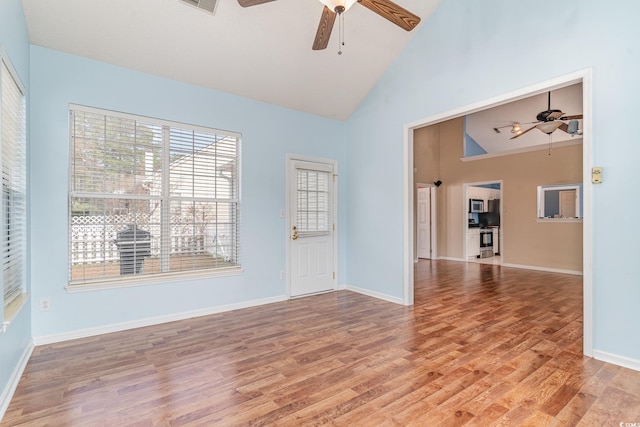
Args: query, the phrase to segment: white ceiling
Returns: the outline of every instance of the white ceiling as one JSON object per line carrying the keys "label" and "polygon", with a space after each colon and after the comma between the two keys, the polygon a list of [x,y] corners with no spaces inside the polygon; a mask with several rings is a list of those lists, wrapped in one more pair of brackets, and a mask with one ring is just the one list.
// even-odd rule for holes
{"label": "white ceiling", "polygon": [[[536,121],[536,117],[539,112],[546,111],[548,106],[548,96],[546,92],[468,115],[466,115],[466,133],[471,136],[488,154],[527,150],[535,146],[549,146],[549,136],[538,129],[533,130],[515,139],[511,140],[514,135],[511,131],[511,125],[515,123],[521,123],[523,131],[533,126],[537,123],[526,124]],[[551,90],[551,109],[559,109],[567,115],[577,115],[583,113],[582,83]],[[559,129],[551,134],[553,144],[569,141],[576,142],[583,140],[580,136],[572,136]],[[508,126],[500,129],[500,133],[495,133],[494,128],[498,128]],[[583,129],[582,120],[579,120],[579,129]]]}
{"label": "white ceiling", "polygon": [[[342,55],[338,55],[338,23],[337,19],[327,50],[311,51],[323,6],[318,0],[279,0],[248,8],[241,8],[236,0],[219,0],[214,16],[177,0],[23,0],[30,43],[136,70],[161,76],[339,120],[347,119],[419,28],[408,33],[357,3],[345,13],[345,44]],[[420,28],[441,0],[395,0],[398,4],[422,18]]]}

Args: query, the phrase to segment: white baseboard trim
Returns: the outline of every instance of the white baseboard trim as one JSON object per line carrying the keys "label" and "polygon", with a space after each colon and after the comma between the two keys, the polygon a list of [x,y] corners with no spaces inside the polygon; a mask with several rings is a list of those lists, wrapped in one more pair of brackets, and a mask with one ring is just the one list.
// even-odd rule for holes
{"label": "white baseboard trim", "polygon": [[339,290],[343,290],[347,289],[347,285],[345,284],[338,284],[336,289]]}
{"label": "white baseboard trim", "polygon": [[5,388],[0,395],[0,421],[2,420],[17,387],[20,379],[32,354],[34,347],[34,343],[30,342],[23,352],[18,363],[13,371]]}
{"label": "white baseboard trim", "polygon": [[462,258],[452,257],[446,257],[442,256],[444,257],[440,257],[436,258],[439,260],[452,261],[462,262],[466,262],[468,261]]}
{"label": "white baseboard trim", "polygon": [[613,364],[627,368],[638,371],[640,371],[640,360],[625,357],[598,350],[593,350],[593,357],[598,360]]}
{"label": "white baseboard trim", "polygon": [[178,313],[126,322],[107,325],[45,336],[34,337],[33,341],[36,346],[41,345],[60,342],[126,330],[155,325],[175,321],[204,316],[240,309],[280,302],[288,300],[286,295],[273,297],[214,307]]}
{"label": "white baseboard trim", "polygon": [[354,286],[349,285],[345,285],[345,289],[351,291],[365,295],[383,300],[397,304],[404,305],[403,299],[374,291]]}
{"label": "white baseboard trim", "polygon": [[523,265],[517,264],[503,263],[502,266],[507,267],[525,269],[557,273],[575,275],[583,276],[583,271],[575,270],[561,269],[538,266]]}
{"label": "white baseboard trim", "polygon": [[[506,263],[503,263],[502,266],[505,267],[524,269],[541,271],[582,276],[583,275],[583,271],[553,268],[547,267],[526,265]],[[437,259],[441,260],[463,262],[470,262],[467,260],[462,258],[450,257],[440,257]]]}

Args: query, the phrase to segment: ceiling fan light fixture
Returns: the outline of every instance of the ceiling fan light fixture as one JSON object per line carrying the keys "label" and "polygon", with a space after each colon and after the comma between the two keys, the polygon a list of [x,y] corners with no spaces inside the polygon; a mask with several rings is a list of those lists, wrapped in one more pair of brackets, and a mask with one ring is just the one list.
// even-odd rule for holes
{"label": "ceiling fan light fixture", "polygon": [[512,126],[511,133],[514,133],[518,135],[522,133],[522,131],[521,127],[519,123],[514,123]]}
{"label": "ceiling fan light fixture", "polygon": [[544,122],[537,125],[536,126],[539,130],[543,132],[543,133],[550,134],[560,127],[562,124],[562,122],[556,121],[552,121],[548,122]]}
{"label": "ceiling fan light fixture", "polygon": [[356,0],[318,0],[323,4],[336,13],[340,13],[344,12],[350,8],[354,4],[358,1]]}

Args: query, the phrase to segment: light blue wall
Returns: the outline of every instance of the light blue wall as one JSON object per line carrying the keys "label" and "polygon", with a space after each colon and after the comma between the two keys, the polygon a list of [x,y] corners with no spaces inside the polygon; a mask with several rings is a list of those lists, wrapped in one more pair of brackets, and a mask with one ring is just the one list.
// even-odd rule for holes
{"label": "light blue wall", "polygon": [[640,198],[634,196],[640,145],[632,129],[621,124],[634,124],[640,116],[640,28],[637,24],[640,2],[633,0],[617,1],[615,7],[599,0],[568,0],[549,9],[536,0],[482,0],[444,0],[348,121],[348,159],[359,159],[350,163],[348,225],[349,259],[347,283],[397,297],[403,294],[403,125],[418,120],[589,67],[593,68],[593,165],[604,166],[604,183],[593,188],[594,349],[640,360],[640,315],[640,265],[637,261],[637,217],[640,210]]}
{"label": "light blue wall", "polygon": [[470,136],[466,131],[467,124],[466,123],[467,119],[465,115],[463,118],[464,134],[465,147],[464,148],[464,157],[470,156],[474,156],[478,155],[487,154],[487,151]]}
{"label": "light blue wall", "polygon": [[[444,0],[346,124],[333,121],[37,47],[29,47],[20,0],[0,1],[0,40],[30,92],[31,279],[34,305],[42,297],[51,298],[50,312],[33,311],[34,336],[42,336],[285,294],[284,284],[277,275],[285,263],[284,221],[277,214],[285,205],[285,153],[293,153],[334,158],[339,162],[339,221],[342,225],[339,246],[339,282],[401,298],[403,274],[402,128],[403,124],[588,67],[594,67],[594,164],[605,167],[605,183],[594,187],[594,348],[640,360],[638,303],[640,299],[640,266],[635,261],[635,217],[640,208],[640,199],[629,197],[640,147],[621,123],[633,123],[640,113],[637,97],[640,92],[640,55],[636,42],[640,36],[635,20],[640,14],[640,4],[629,0],[620,2],[613,8],[595,0],[569,0],[550,13],[533,0],[519,1],[518,8],[527,11],[526,20],[514,19],[512,0]],[[68,102],[243,132],[242,254],[245,270],[243,276],[68,295],[64,289],[67,277]],[[4,387],[30,337],[30,311],[24,310],[5,335],[0,335],[0,390]]]}
{"label": "light blue wall", "polygon": [[[27,100],[29,93],[29,44],[24,15],[20,0],[1,0],[0,5],[0,44],[16,70],[27,92]],[[27,303],[13,321],[5,334],[0,333],[0,397],[8,385],[8,381],[18,364],[21,356],[31,341],[31,330],[30,307]]]}
{"label": "light blue wall", "polygon": [[487,154],[487,151],[475,141],[472,137],[466,133],[464,134],[465,140],[465,148],[464,153],[465,157],[472,156]]}
{"label": "light blue wall", "polygon": [[[280,209],[285,209],[285,157],[289,153],[337,159],[339,170],[346,170],[345,123],[322,118],[70,55],[36,46],[31,46],[32,146],[32,278],[34,307],[43,296],[51,299],[51,311],[43,313],[33,308],[34,337],[38,337],[154,317],[285,295],[285,282],[279,279],[280,270],[285,268],[285,220],[279,217]],[[67,229],[69,150],[68,103],[79,104],[240,132],[242,136],[241,256],[244,273],[239,276],[103,291],[69,294],[63,289],[67,282]],[[339,178],[339,223],[346,223],[346,179]],[[339,241],[339,283],[344,283],[346,250],[345,235]]]}

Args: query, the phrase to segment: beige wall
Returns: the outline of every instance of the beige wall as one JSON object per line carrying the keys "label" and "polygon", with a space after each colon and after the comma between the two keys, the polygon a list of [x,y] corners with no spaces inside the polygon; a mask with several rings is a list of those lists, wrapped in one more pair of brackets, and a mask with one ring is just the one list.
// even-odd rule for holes
{"label": "beige wall", "polygon": [[503,180],[503,197],[501,202],[503,211],[501,220],[503,263],[582,271],[582,223],[539,223],[536,218],[537,204],[537,185],[582,183],[582,145],[551,149],[551,155],[545,150],[481,160],[463,162],[463,119],[459,118],[417,130],[414,134],[414,158],[416,182],[432,182],[438,178],[444,182],[437,190],[438,210],[438,257],[464,259],[465,220],[467,209],[464,192],[464,183]]}

